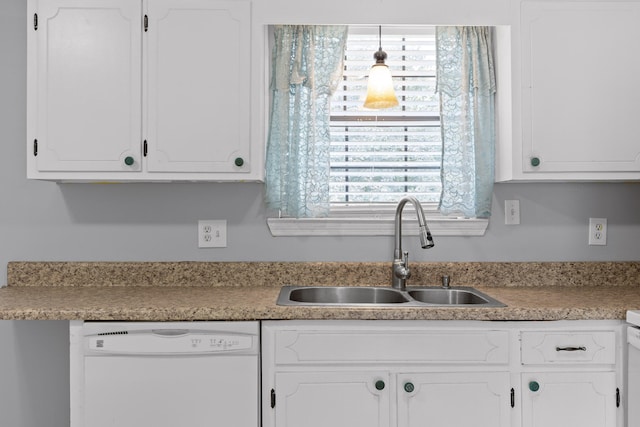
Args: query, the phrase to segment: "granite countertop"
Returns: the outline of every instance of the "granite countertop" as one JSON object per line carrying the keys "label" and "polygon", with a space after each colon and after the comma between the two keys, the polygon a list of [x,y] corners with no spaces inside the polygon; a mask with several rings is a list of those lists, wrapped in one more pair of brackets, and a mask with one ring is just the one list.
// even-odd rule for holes
{"label": "granite countertop", "polygon": [[452,279],[452,286],[471,286],[508,305],[500,308],[463,307],[386,308],[284,307],[275,304],[281,285],[332,285],[336,284],[388,286],[390,263],[234,263],[180,262],[146,263],[67,263],[13,262],[8,265],[8,286],[0,289],[0,319],[83,320],[134,320],[139,321],[202,320],[311,319],[406,319],[461,320],[542,320],[625,319],[626,310],[640,308],[640,262],[594,263],[413,263],[411,286],[437,286],[442,275],[447,273]]}

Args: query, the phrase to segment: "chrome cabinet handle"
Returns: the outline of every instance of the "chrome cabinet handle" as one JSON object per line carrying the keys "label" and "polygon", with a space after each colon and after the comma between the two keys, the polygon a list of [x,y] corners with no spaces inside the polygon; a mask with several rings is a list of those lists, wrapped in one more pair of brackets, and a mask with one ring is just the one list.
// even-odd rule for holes
{"label": "chrome cabinet handle", "polygon": [[566,351],[570,352],[577,351],[586,351],[586,347],[582,346],[576,347],[568,346],[570,347],[556,347],[556,351],[560,352],[561,351]]}

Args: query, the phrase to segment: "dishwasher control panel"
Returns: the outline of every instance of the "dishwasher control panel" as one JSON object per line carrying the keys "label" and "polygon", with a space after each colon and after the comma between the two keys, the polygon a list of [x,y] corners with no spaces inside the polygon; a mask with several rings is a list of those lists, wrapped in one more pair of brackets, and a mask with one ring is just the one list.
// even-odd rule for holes
{"label": "dishwasher control panel", "polygon": [[87,348],[91,353],[144,355],[153,354],[198,354],[250,352],[257,346],[254,342],[255,337],[250,335],[234,334],[219,334],[212,332],[207,332],[183,330],[179,331],[171,330],[152,330],[140,331],[128,331],[91,335],[85,337]]}

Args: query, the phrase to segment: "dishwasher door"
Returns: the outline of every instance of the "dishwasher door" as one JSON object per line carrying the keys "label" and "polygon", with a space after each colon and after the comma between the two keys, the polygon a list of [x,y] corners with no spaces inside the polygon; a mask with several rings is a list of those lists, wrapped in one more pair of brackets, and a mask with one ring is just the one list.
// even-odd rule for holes
{"label": "dishwasher door", "polygon": [[210,322],[176,323],[85,323],[79,338],[81,351],[75,351],[75,365],[71,365],[72,374],[72,427],[205,427],[214,426],[259,427],[259,346],[257,322]]}

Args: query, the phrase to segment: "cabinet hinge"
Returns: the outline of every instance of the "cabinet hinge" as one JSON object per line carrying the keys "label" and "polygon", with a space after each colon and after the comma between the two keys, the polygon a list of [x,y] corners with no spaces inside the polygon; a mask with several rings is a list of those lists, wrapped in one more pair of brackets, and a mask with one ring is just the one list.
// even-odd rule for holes
{"label": "cabinet hinge", "polygon": [[275,408],[276,402],[276,394],[274,389],[271,389],[270,396],[270,404],[271,408]]}
{"label": "cabinet hinge", "polygon": [[36,156],[37,156],[38,152],[38,143],[37,139],[34,139],[33,144],[33,155]]}
{"label": "cabinet hinge", "polygon": [[144,32],[147,32],[148,30],[148,15],[145,14],[143,20],[143,24]]}
{"label": "cabinet hinge", "polygon": [[619,408],[620,406],[621,397],[620,394],[620,390],[618,387],[616,390],[616,407]]}
{"label": "cabinet hinge", "polygon": [[34,13],[33,20],[33,24],[35,32],[36,31],[38,30],[38,17],[37,13]]}
{"label": "cabinet hinge", "polygon": [[143,143],[143,157],[147,157],[147,140],[144,140]]}
{"label": "cabinet hinge", "polygon": [[515,393],[514,388],[511,388],[510,393],[510,403],[512,408],[516,407],[515,406]]}

